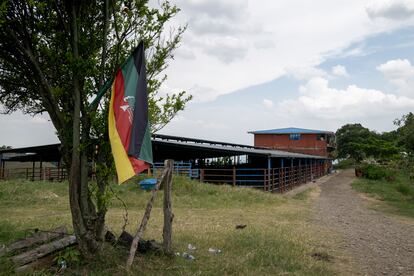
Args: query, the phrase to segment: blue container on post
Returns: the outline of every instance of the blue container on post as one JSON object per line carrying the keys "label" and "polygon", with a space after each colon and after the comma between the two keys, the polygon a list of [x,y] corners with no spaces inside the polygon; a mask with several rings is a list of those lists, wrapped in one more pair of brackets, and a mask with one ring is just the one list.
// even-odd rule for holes
{"label": "blue container on post", "polygon": [[139,182],[140,188],[144,190],[151,190],[155,189],[157,183],[157,179],[153,178],[148,178],[150,179],[145,179]]}

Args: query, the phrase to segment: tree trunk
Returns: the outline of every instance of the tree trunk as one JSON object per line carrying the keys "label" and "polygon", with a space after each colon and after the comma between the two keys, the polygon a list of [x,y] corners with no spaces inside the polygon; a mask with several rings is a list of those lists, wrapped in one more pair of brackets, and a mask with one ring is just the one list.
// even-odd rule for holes
{"label": "tree trunk", "polygon": [[96,217],[97,215],[96,226],[96,235],[99,241],[104,241],[105,229],[105,218],[107,210],[107,202],[105,202],[106,195],[110,175],[111,159],[107,157],[110,156],[110,149],[108,143],[105,141],[103,141],[98,149],[97,163],[100,165],[96,167],[96,179],[98,188],[96,193],[97,201],[97,210]]}
{"label": "tree trunk", "polygon": [[[84,257],[88,259],[93,258],[95,254],[101,249],[102,242],[97,239],[97,234],[95,230],[96,212],[90,197],[88,189],[88,181],[87,172],[88,168],[87,151],[87,139],[83,139],[83,145],[81,145],[81,107],[82,103],[80,81],[76,71],[74,71],[73,80],[73,107],[72,144],[72,151],[69,182],[69,195],[73,226],[80,250]],[[79,60],[78,43],[77,8],[72,4],[71,11],[72,49],[75,60]],[[83,125],[83,138],[88,136],[89,126]]]}

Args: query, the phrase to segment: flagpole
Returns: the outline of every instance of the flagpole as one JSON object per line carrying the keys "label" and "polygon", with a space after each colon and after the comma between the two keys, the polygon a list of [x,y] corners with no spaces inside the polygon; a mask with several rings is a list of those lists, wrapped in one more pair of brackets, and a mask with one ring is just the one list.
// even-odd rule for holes
{"label": "flagpole", "polygon": [[113,76],[112,78],[105,82],[105,83],[100,89],[97,94],[97,95],[93,101],[91,102],[90,107],[93,107],[97,105],[103,96],[106,92],[111,86],[114,79]]}
{"label": "flagpole", "polygon": [[[96,106],[99,102],[108,89],[111,87],[112,83],[114,80],[114,75],[112,78],[105,82],[105,83],[99,90],[96,97],[95,98],[91,103],[90,106],[91,108]],[[117,68],[122,68],[125,63],[127,62],[128,58],[127,59]],[[142,39],[138,44],[138,46],[133,49],[132,54],[137,48],[142,41]]]}

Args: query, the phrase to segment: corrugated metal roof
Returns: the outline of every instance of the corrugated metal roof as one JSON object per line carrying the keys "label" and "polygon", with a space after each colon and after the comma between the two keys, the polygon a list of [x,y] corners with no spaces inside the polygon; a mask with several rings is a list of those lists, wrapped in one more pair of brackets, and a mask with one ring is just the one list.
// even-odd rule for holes
{"label": "corrugated metal roof", "polygon": [[290,127],[288,128],[272,129],[266,130],[250,131],[247,133],[258,134],[293,134],[297,133],[302,134],[332,134],[334,133],[330,131],[318,130],[307,129]]}
{"label": "corrugated metal roof", "polygon": [[167,141],[159,139],[152,139],[157,142],[165,144],[176,145],[184,147],[190,147],[195,150],[198,148],[213,150],[218,151],[224,151],[229,152],[235,155],[259,155],[268,157],[279,158],[299,158],[322,159],[328,159],[327,157],[295,153],[284,151],[277,150],[247,147],[240,147],[221,145],[216,145],[195,143],[191,142],[171,141]]}
{"label": "corrugated metal roof", "polygon": [[[154,147],[165,145],[162,150],[170,149],[168,158],[175,158],[177,154],[177,150],[183,152],[191,152],[193,157],[197,158],[201,158],[243,155],[248,155],[278,158],[298,158],[321,159],[330,159],[323,156],[317,156],[305,154],[262,148],[246,145],[222,142],[196,139],[181,137],[162,135],[153,135],[152,140]],[[40,154],[42,156],[41,160],[46,161],[50,160],[55,161],[60,160],[60,144],[52,144],[48,145],[0,150],[0,154],[11,153],[36,153],[35,155],[25,156],[30,157],[30,161],[34,157],[40,158]]]}

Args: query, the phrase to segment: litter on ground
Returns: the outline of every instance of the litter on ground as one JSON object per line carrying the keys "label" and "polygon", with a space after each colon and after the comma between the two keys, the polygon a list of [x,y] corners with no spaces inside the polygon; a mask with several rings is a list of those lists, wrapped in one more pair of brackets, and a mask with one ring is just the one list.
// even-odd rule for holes
{"label": "litter on ground", "polygon": [[209,248],[208,251],[210,253],[217,254],[221,253],[221,250],[216,248]]}
{"label": "litter on ground", "polygon": [[195,257],[192,255],[186,252],[185,251],[182,255],[182,257],[186,259],[191,261],[195,260]]}

